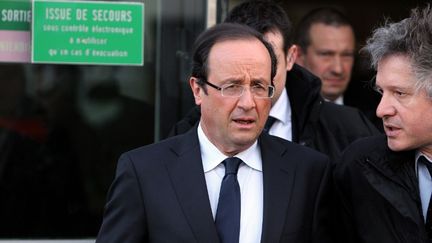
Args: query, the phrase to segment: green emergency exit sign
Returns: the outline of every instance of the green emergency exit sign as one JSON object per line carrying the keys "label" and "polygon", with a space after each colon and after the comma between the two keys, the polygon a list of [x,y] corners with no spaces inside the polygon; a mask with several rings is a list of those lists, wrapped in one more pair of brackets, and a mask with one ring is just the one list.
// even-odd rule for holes
{"label": "green emergency exit sign", "polygon": [[31,7],[30,0],[0,0],[0,30],[24,31],[29,31],[30,27],[31,17]]}
{"label": "green emergency exit sign", "polygon": [[122,65],[143,65],[144,7],[143,3],[75,1],[33,0],[32,37],[32,63],[58,63],[81,64]]}

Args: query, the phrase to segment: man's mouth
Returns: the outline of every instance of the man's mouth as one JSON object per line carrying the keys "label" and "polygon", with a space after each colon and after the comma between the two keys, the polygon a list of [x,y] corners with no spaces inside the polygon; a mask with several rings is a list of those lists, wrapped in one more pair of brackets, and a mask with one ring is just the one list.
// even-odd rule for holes
{"label": "man's mouth", "polygon": [[240,124],[244,124],[245,125],[250,124],[254,122],[254,120],[250,119],[234,119],[233,121]]}
{"label": "man's mouth", "polygon": [[326,79],[324,80],[330,83],[340,83],[344,81],[344,79],[340,78],[329,78],[331,79]]}
{"label": "man's mouth", "polygon": [[393,136],[397,135],[398,132],[402,130],[401,128],[393,125],[388,124],[384,124],[384,128],[387,136]]}

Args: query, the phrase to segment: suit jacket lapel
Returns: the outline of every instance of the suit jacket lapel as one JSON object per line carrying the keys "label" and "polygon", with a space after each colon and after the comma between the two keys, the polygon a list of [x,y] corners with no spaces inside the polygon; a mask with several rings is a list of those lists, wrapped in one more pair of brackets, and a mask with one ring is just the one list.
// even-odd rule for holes
{"label": "suit jacket lapel", "polygon": [[268,135],[265,134],[261,135],[259,143],[260,145],[263,163],[264,202],[263,228],[262,235],[262,242],[279,242],[285,224],[287,212],[292,190],[294,185],[295,174],[297,162],[290,160],[295,160],[300,158],[294,158],[290,159],[286,158],[282,158],[287,151],[286,147],[270,139]]}
{"label": "suit jacket lapel", "polygon": [[177,160],[167,163],[167,168],[171,178],[173,186],[180,204],[194,234],[198,242],[218,242],[217,232],[215,227],[208,196],[198,140],[196,126],[182,137],[177,144],[173,145],[171,149],[177,156]]}

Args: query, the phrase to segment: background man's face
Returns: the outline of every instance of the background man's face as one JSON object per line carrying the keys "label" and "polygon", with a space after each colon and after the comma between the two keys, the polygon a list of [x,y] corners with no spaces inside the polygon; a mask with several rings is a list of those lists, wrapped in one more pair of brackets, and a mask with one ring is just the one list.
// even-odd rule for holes
{"label": "background man's face", "polygon": [[334,26],[317,23],[311,26],[309,33],[311,42],[307,49],[308,50],[301,50],[299,56],[298,63],[306,68],[319,77],[322,81],[322,87],[321,92],[324,98],[333,101],[344,93],[350,81],[352,68],[354,61],[355,39],[353,31],[350,26]]}

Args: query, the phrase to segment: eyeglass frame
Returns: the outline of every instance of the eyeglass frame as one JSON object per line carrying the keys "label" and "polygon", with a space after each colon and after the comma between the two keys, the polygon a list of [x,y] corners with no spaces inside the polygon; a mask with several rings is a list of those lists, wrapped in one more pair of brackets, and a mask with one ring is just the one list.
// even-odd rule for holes
{"label": "eyeglass frame", "polygon": [[[200,81],[221,92],[221,95],[224,97],[234,98],[238,98],[242,96],[244,93],[245,89],[244,85],[243,85],[232,83],[225,84],[221,87],[209,82],[205,79],[202,79],[201,77]],[[231,85],[237,85],[242,87],[242,91],[240,95],[236,96],[225,96],[223,90],[227,87]],[[267,85],[267,88],[269,88],[268,92],[271,93],[270,95],[266,97],[256,96],[256,94],[251,91],[253,97],[261,99],[270,98],[271,98],[274,96],[275,90],[275,86],[273,85]]]}

